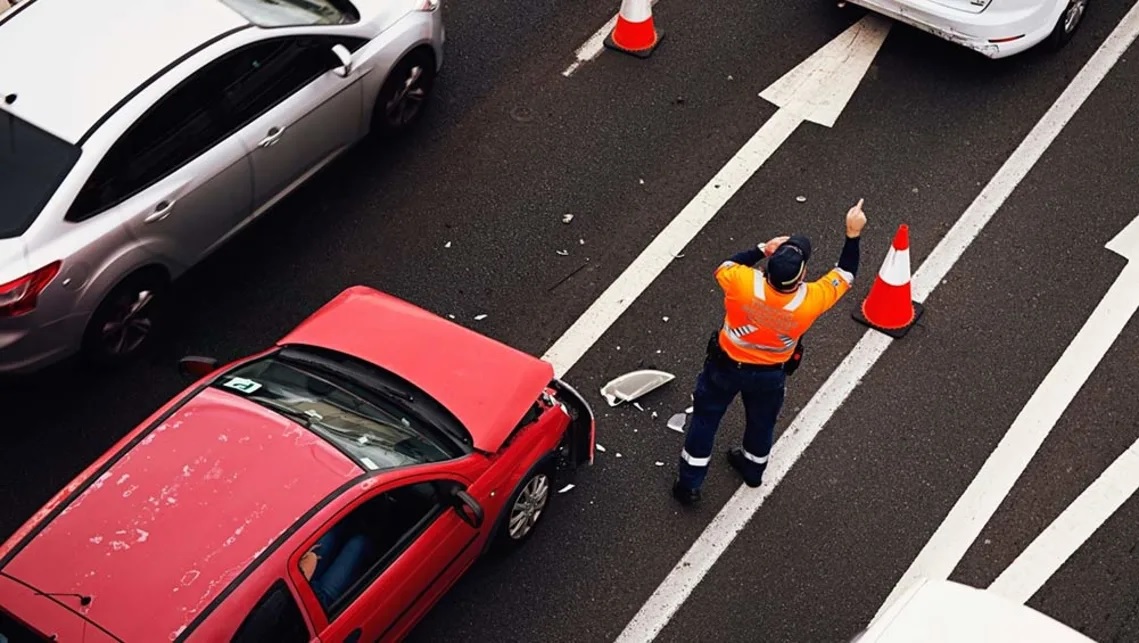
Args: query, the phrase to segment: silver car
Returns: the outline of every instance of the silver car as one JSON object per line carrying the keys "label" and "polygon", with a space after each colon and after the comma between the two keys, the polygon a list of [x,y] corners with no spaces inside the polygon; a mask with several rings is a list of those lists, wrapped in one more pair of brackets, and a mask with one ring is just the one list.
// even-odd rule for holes
{"label": "silver car", "polygon": [[365,136],[398,134],[418,119],[443,59],[444,29],[439,0],[23,0],[0,16],[0,374],[27,373],[79,353],[100,364],[118,363],[136,354],[153,334],[156,305],[168,284]]}

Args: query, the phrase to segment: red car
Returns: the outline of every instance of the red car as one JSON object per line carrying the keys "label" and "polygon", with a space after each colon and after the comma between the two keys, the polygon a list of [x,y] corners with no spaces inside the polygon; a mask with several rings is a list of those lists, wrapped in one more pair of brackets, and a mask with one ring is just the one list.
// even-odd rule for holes
{"label": "red car", "polygon": [[528,539],[547,505],[556,475],[593,462],[595,425],[592,411],[578,392],[555,377],[549,364],[388,295],[362,286],[341,293],[270,349],[219,368],[216,360],[193,357],[181,361],[183,371],[201,378],[129,434],[68,485],[0,547],[0,640],[15,643],[51,636],[62,642],[250,641],[346,643],[397,640],[407,633],[480,555],[495,545],[508,549]]}

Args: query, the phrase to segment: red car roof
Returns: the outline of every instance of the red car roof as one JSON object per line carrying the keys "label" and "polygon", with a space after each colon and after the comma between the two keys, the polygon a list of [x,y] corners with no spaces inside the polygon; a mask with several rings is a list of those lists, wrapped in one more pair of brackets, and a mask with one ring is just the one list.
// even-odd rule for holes
{"label": "red car roof", "polygon": [[367,361],[400,376],[436,399],[463,423],[471,434],[477,448],[491,453],[499,448],[554,376],[553,365],[390,295],[362,286],[355,286],[344,291],[316,312],[280,341],[277,345],[302,344],[335,350]]}
{"label": "red car roof", "polygon": [[129,641],[166,641],[204,608],[277,537],[326,496],[364,471],[323,439],[274,412],[221,390],[204,389],[132,448],[19,551],[3,571],[44,592],[75,592],[93,597],[84,614],[120,638]]}

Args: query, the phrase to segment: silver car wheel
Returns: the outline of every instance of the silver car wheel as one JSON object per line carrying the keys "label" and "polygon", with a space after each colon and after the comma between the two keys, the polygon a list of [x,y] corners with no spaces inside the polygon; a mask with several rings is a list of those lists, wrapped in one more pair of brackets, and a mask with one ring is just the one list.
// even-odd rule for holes
{"label": "silver car wheel", "polygon": [[423,67],[416,65],[410,68],[402,86],[386,104],[386,114],[390,124],[397,127],[403,126],[411,122],[419,112],[426,97],[427,93],[423,83],[425,76]]}
{"label": "silver car wheel", "polygon": [[1069,5],[1064,15],[1064,31],[1067,33],[1072,33],[1081,20],[1087,5],[1087,0],[1073,0]]}
{"label": "silver car wheel", "polygon": [[151,332],[153,321],[149,316],[150,310],[149,304],[153,301],[154,293],[149,290],[141,290],[124,299],[101,328],[102,341],[107,352],[114,355],[121,355],[132,352],[144,342]]}
{"label": "silver car wheel", "polygon": [[511,508],[508,533],[512,539],[518,540],[526,536],[533,528],[539,519],[548,501],[549,493],[549,479],[547,475],[539,473],[528,481]]}

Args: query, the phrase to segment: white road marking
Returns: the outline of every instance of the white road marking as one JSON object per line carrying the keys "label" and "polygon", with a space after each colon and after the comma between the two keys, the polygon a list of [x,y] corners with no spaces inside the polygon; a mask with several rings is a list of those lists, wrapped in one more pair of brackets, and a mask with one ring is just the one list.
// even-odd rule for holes
{"label": "white road marking", "polygon": [[[613,30],[620,14],[616,14],[588,39],[576,52],[576,60],[567,67],[561,74],[565,77],[570,77],[581,65],[594,59],[604,51],[604,40]],[[651,0],[651,5],[655,5],[658,0]]]}
{"label": "white road marking", "polygon": [[1006,598],[1022,603],[1026,603],[1068,559],[1139,487],[1139,440],[1126,451],[1017,558],[1011,566],[1004,571],[988,589]]}
{"label": "white road marking", "polygon": [[[1139,216],[1106,246],[1128,259],[1128,263],[1064,353],[1024,408],[1000,445],[990,458],[990,462],[999,461],[998,452],[1007,445],[1013,452],[1022,451],[1025,465],[1135,313],[1139,310],[1139,290],[1134,286],[1139,279]],[[1139,487],[1139,441],[1126,451],[1047,528],[1032,543],[991,585],[990,589],[1013,600],[1025,603],[1059,568]],[[993,485],[992,481],[978,482],[990,466],[987,462],[972,486]],[[1034,440],[1033,446],[1027,447],[1024,442]],[[1004,466],[1011,469],[1011,462],[1004,461]]]}
{"label": "white road marking", "polygon": [[[776,442],[763,484],[754,490],[742,484],[618,637],[618,643],[649,642],[656,637],[758,509],[889,345],[891,338],[869,329]],[[926,259],[912,278],[913,299],[922,303],[933,291],[1107,73],[1115,64],[1139,31],[1139,7],[1138,3],[1097,51]]]}
{"label": "white road marking", "polygon": [[558,376],[563,376],[600,338],[665,269],[682,250],[805,120],[831,127],[858,85],[845,79],[849,74],[861,78],[887,35],[891,22],[874,15],[867,15],[811,57],[814,73],[791,86],[784,77],[771,86],[780,89],[778,98],[782,103],[777,111],[649,244],[646,248],[554,344],[542,358],[552,363]]}
{"label": "white road marking", "polygon": [[[879,614],[918,578],[947,579],[1015,483],[1071,399],[1090,374],[1115,336],[1106,334],[1117,323],[1120,303],[1105,299],[1076,339],[1038,389],[974,479],[879,609]],[[983,194],[972,204],[987,214],[966,227],[974,237],[999,205],[1026,174],[1139,34],[1139,6],[1137,2],[1110,34],[993,180],[1004,186],[992,195]],[[1134,247],[1133,239],[1139,232],[1131,225],[1109,245],[1109,249],[1127,256]],[[920,297],[936,284],[936,280],[914,287]],[[959,237],[953,247],[958,257],[968,243]],[[1135,288],[1133,281],[1117,282],[1113,288]],[[947,238],[970,217],[967,213]],[[1134,274],[1130,264],[1123,274]]]}

